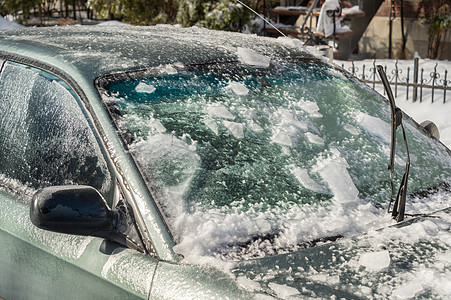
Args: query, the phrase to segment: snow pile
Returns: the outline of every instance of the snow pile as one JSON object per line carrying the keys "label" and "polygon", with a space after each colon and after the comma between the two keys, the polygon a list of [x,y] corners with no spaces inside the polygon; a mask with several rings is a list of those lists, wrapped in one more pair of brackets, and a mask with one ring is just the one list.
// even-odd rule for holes
{"label": "snow pile", "polygon": [[0,15],[0,30],[11,29],[23,28],[24,26],[21,25],[14,22],[11,22],[5,19]]}
{"label": "snow pile", "polygon": [[[395,87],[393,83],[391,85],[393,93],[396,98],[396,105],[399,107],[419,123],[429,120],[436,124],[440,132],[441,142],[451,148],[451,91],[446,91],[446,103],[443,103],[443,90],[435,90],[434,97],[434,101],[432,104],[432,90],[424,88],[422,92],[423,100],[414,102],[412,100],[413,89],[409,87],[409,99],[406,100],[407,89],[402,86],[398,86],[397,96],[395,93]],[[451,70],[451,61],[442,61],[427,59],[420,59],[419,63],[420,73],[422,67],[424,70],[424,79],[428,81],[436,66],[437,66],[436,72],[442,75],[437,81],[436,85],[441,85],[445,70]],[[370,68],[373,68],[373,64],[374,60],[363,60],[354,62],[356,76],[360,79],[364,64],[366,77],[371,73]],[[410,68],[410,81],[412,83],[414,60],[398,60],[398,68],[402,71],[399,75],[404,81],[407,76],[407,68]],[[375,65],[379,64],[387,67],[386,72],[388,76],[392,77],[395,71],[396,60],[382,59],[376,61]],[[340,66],[344,65],[345,70],[352,72],[352,62],[348,61],[334,61]],[[376,85],[375,88],[381,95],[384,95],[384,89],[382,85]]]}

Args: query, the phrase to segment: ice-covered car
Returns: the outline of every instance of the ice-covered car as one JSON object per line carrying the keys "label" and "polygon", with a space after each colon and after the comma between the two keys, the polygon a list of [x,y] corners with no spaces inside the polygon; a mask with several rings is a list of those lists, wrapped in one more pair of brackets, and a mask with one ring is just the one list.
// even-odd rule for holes
{"label": "ice-covered car", "polygon": [[[193,299],[306,298],[444,298],[450,295],[451,264],[450,199],[451,164],[450,151],[405,114],[403,120],[409,152],[404,145],[401,131],[393,158],[392,186],[387,166],[390,161],[392,117],[388,101],[329,62],[307,52],[296,39],[274,39],[194,28],[183,29],[169,26],[145,27],[75,27],[10,30],[0,33],[0,297],[7,299],[120,299],[134,298],[167,299],[188,298]],[[391,197],[395,198],[408,160],[410,169],[406,197],[406,221],[397,224],[387,212]]]}

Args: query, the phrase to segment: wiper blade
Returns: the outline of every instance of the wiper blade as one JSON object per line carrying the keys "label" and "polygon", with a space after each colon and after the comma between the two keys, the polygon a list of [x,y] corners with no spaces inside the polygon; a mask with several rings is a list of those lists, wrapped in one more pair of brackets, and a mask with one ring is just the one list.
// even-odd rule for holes
{"label": "wiper blade", "polygon": [[[391,88],[383,68],[380,64],[377,68],[379,74],[390,102],[392,122],[391,133],[391,141],[390,160],[388,168],[390,173],[390,181],[391,191],[390,202],[388,208],[389,213],[391,212],[393,218],[398,222],[403,221],[404,219],[406,202],[408,179],[410,168],[410,157],[406,135],[402,120],[402,111],[396,106],[394,97],[393,96]],[[401,126],[407,155],[406,167],[392,210],[391,209],[393,201],[393,181],[394,161],[396,145],[396,131],[399,126]]]}

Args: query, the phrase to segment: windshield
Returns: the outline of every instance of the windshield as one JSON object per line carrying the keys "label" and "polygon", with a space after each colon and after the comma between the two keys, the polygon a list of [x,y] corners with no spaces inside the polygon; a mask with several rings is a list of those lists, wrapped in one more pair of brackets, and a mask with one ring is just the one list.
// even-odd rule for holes
{"label": "windshield", "polygon": [[[377,94],[329,66],[315,61],[302,59],[295,61],[273,61],[265,67],[246,66],[236,62],[188,66],[172,65],[145,71],[112,76],[105,85],[104,102],[124,142],[137,165],[177,244],[176,251],[184,255],[222,255],[238,258],[258,257],[296,250],[307,242],[335,239],[339,236],[361,232],[380,225],[379,219],[390,220],[386,211],[390,197],[390,184],[387,168],[390,150],[390,112],[388,104]],[[412,163],[409,182],[409,194],[448,183],[451,176],[450,156],[445,148],[419,131],[413,122],[405,118]],[[396,151],[394,182],[398,186],[404,171],[406,154],[400,142]],[[426,209],[422,202],[414,200],[408,211]],[[442,208],[429,203],[428,210]]]}

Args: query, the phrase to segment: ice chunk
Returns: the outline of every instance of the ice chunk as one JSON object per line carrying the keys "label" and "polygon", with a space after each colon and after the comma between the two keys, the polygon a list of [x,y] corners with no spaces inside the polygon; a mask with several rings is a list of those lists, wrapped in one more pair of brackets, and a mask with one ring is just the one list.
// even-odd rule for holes
{"label": "ice chunk", "polygon": [[271,59],[269,57],[259,54],[256,52],[252,50],[246,48],[238,47],[237,54],[241,63],[258,67],[267,68],[269,67]]}
{"label": "ice chunk", "polygon": [[309,114],[311,117],[318,118],[322,117],[322,115],[323,114],[319,113],[319,109],[318,105],[314,102],[308,101],[302,101],[302,100],[297,103],[297,106]]}
{"label": "ice chunk", "polygon": [[413,281],[398,288],[394,290],[393,289],[392,295],[394,299],[410,299],[414,297],[417,293],[423,290],[423,286],[422,286],[421,282]]}
{"label": "ice chunk", "polygon": [[292,147],[293,144],[292,143],[291,137],[289,135],[286,131],[276,130],[275,130],[272,135],[271,140],[276,143],[285,146]]}
{"label": "ice chunk", "polygon": [[175,68],[171,65],[166,65],[164,69],[164,73],[169,74],[177,74],[177,69]]}
{"label": "ice chunk", "polygon": [[249,90],[247,88],[243,83],[237,82],[230,82],[228,86],[228,88],[232,89],[233,92],[238,95],[244,95],[248,94]]}
{"label": "ice chunk", "polygon": [[204,118],[204,121],[205,125],[217,135],[218,135],[219,131],[218,130],[218,126],[215,120],[214,120],[209,116],[208,116]]}
{"label": "ice chunk", "polygon": [[339,151],[336,149],[331,149],[332,155],[325,159],[319,159],[317,164],[313,170],[318,172],[324,181],[326,181],[330,189],[334,195],[335,200],[341,203],[345,203],[352,202],[358,200],[358,196],[359,192],[353,182],[347,169],[348,165],[345,159],[341,157]]}
{"label": "ice chunk", "polygon": [[200,158],[196,153],[196,148],[195,144],[188,144],[181,140],[170,134],[159,134],[149,137],[148,141],[142,141],[135,144],[130,149],[132,153],[140,162],[145,161],[146,163],[141,165],[141,169],[145,176],[155,179],[155,184],[171,195],[171,203],[167,203],[166,209],[171,210],[175,214],[180,214],[184,208],[182,195],[184,194],[200,164]]}
{"label": "ice chunk", "polygon": [[285,299],[292,296],[300,294],[299,293],[299,291],[295,288],[291,287],[287,285],[283,285],[272,282],[267,285],[276,293],[276,295],[279,297],[283,299]]}
{"label": "ice chunk", "polygon": [[378,137],[383,141],[388,144],[390,143],[390,124],[378,118],[374,117],[362,112],[356,112],[355,115],[355,119],[359,124],[360,127],[371,135]]}
{"label": "ice chunk", "polygon": [[248,128],[253,131],[256,132],[262,132],[264,129],[258,124],[253,121],[250,121],[248,125]]}
{"label": "ice chunk", "polygon": [[246,290],[252,292],[261,290],[260,284],[259,283],[248,278],[244,276],[241,276],[237,277],[237,283]]}
{"label": "ice chunk", "polygon": [[303,169],[295,166],[291,168],[291,172],[302,185],[306,188],[313,191],[318,192],[323,192],[324,189],[310,177],[306,169]]}
{"label": "ice chunk", "polygon": [[309,132],[308,132],[305,134],[309,141],[312,143],[319,145],[324,145],[324,140],[320,137],[319,136]]}
{"label": "ice chunk", "polygon": [[363,266],[369,271],[377,272],[382,270],[388,267],[390,263],[390,255],[388,251],[387,250],[383,250],[381,251],[380,251],[365,253],[360,256],[359,263],[362,267]]}
{"label": "ice chunk", "polygon": [[331,284],[338,284],[340,281],[340,277],[337,275],[333,275],[331,276],[327,274],[318,274],[310,276],[311,279],[315,281],[323,282]]}
{"label": "ice chunk", "polygon": [[354,126],[353,126],[349,124],[345,124],[343,127],[345,130],[354,135],[358,135],[360,134],[360,130]]}
{"label": "ice chunk", "polygon": [[304,131],[308,129],[308,124],[304,122],[297,120],[295,114],[288,110],[283,108],[277,110],[277,114],[276,115],[280,124],[289,125],[291,125]]}
{"label": "ice chunk", "polygon": [[139,93],[148,93],[148,94],[152,93],[157,89],[154,86],[147,84],[143,82],[141,82],[136,86],[135,91]]}
{"label": "ice chunk", "polygon": [[207,107],[206,112],[209,116],[214,117],[218,117],[224,119],[232,120],[235,119],[235,118],[225,106],[220,104],[212,104]]}
{"label": "ice chunk", "polygon": [[240,139],[244,137],[243,125],[240,123],[233,122],[227,121],[223,121],[223,125],[237,138]]}
{"label": "ice chunk", "polygon": [[166,129],[159,120],[153,119],[149,124],[149,128],[150,126],[151,131],[155,131],[159,133],[163,133],[167,130]]}

